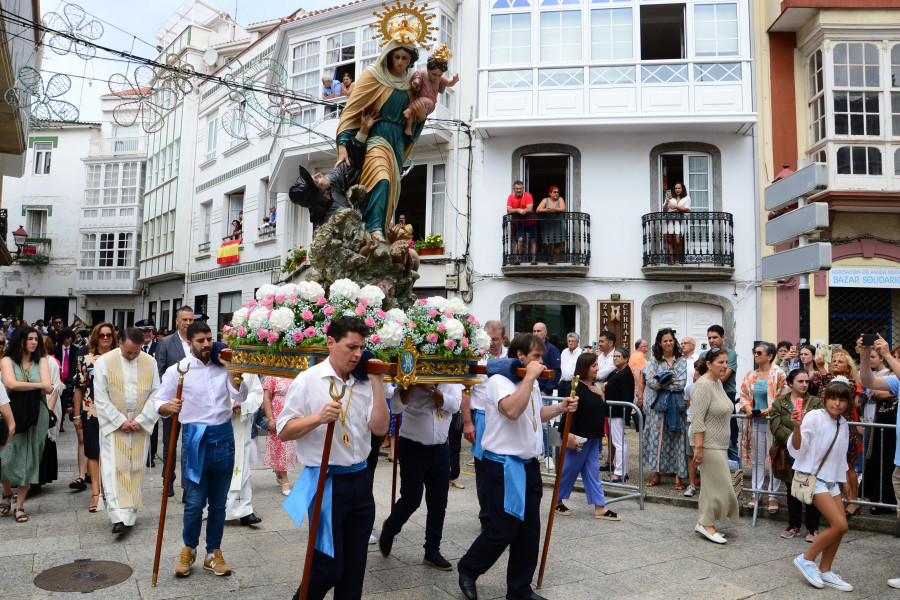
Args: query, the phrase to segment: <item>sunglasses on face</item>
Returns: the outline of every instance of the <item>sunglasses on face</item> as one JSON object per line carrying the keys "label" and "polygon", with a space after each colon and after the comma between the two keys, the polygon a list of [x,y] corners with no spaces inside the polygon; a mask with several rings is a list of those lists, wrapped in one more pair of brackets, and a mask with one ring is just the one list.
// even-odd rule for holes
{"label": "sunglasses on face", "polygon": [[97,335],[100,338],[112,338],[114,334],[110,333],[101,333]]}

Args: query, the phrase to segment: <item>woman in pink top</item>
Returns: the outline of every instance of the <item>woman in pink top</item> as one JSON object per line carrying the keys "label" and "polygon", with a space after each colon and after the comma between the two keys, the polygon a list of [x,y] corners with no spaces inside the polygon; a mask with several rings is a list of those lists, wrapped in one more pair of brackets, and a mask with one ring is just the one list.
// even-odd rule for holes
{"label": "woman in pink top", "polygon": [[[424,121],[428,114],[434,111],[438,94],[443,92],[448,87],[453,87],[459,80],[459,74],[455,75],[452,80],[444,76],[449,67],[446,60],[438,60],[434,54],[428,58],[427,69],[418,71],[411,78],[411,89],[416,93],[403,114],[406,119],[406,128],[404,132],[407,135],[412,135],[412,127],[418,121]],[[445,54],[449,60],[449,50]]]}

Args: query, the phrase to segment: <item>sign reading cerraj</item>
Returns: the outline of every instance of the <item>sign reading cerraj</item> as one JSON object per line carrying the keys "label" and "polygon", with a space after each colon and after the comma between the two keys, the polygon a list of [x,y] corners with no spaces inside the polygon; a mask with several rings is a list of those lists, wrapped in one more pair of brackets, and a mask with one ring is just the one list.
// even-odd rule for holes
{"label": "sign reading cerraj", "polygon": [[858,287],[881,288],[900,288],[900,269],[882,268],[832,268],[829,273],[831,287]]}

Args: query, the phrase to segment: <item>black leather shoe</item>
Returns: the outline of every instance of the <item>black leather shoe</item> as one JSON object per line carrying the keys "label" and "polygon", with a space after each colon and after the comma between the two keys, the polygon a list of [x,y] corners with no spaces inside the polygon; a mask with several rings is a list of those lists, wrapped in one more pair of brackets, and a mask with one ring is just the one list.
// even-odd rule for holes
{"label": "black leather shoe", "polygon": [[442,571],[452,571],[452,564],[444,558],[439,552],[437,552],[425,556],[422,563]]}
{"label": "black leather shoe", "polygon": [[460,589],[467,600],[477,600],[477,592],[475,580],[460,571],[458,581]]}
{"label": "black leather shoe", "polygon": [[240,524],[244,526],[256,525],[262,521],[260,517],[251,512],[251,514],[245,516],[240,518]]}
{"label": "black leather shoe", "polygon": [[385,557],[389,556],[391,551],[394,539],[392,535],[387,534],[385,530],[385,524],[383,523],[382,529],[378,539],[378,545],[380,553]]}
{"label": "black leather shoe", "polygon": [[610,464],[611,463],[607,462],[603,464],[601,464],[599,470],[602,471],[610,471]]}
{"label": "black leather shoe", "polygon": [[175,493],[173,488],[169,488],[167,496],[170,498],[175,496]]}
{"label": "black leather shoe", "polygon": [[119,534],[123,533],[128,530],[127,529],[123,522],[118,522],[113,525],[112,529],[112,533],[115,534]]}
{"label": "black leather shoe", "polygon": [[539,595],[533,591],[531,591],[525,594],[521,595],[506,594],[507,600],[548,600],[544,597]]}

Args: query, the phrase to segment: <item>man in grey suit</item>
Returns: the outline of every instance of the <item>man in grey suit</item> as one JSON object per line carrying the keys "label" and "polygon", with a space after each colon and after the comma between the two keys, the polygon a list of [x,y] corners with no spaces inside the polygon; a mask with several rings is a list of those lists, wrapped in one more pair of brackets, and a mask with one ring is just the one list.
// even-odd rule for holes
{"label": "man in grey suit", "polygon": [[[187,306],[181,306],[176,313],[176,332],[162,339],[156,350],[156,359],[161,379],[169,367],[177,363],[190,353],[190,344],[187,339],[187,330],[194,320],[194,308]],[[173,434],[176,436],[175,449],[177,453],[177,437],[180,431],[180,426],[173,433],[171,417],[161,417],[163,433],[163,464],[166,466],[170,444],[170,439]],[[174,496],[174,482],[175,478],[173,461],[171,484],[168,491],[168,497]]]}

